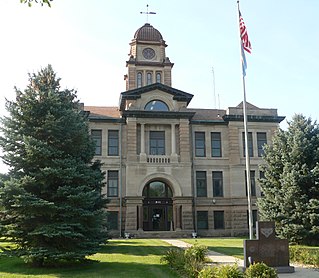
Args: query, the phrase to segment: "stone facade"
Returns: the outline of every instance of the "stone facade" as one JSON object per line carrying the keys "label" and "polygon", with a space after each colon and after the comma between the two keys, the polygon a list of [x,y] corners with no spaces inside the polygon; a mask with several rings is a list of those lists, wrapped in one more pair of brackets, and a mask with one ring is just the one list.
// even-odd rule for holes
{"label": "stone facade", "polygon": [[[173,65],[165,55],[166,44],[159,32],[149,24],[145,24],[136,33],[131,43],[130,59],[127,63],[128,72],[125,76],[127,91],[120,94],[120,107],[109,107],[87,106],[83,108],[89,112],[90,129],[97,146],[96,158],[103,162],[103,169],[106,173],[106,184],[104,192],[110,201],[108,205],[110,228],[110,233],[114,236],[120,236],[125,232],[140,237],[172,237],[191,236],[193,231],[202,236],[236,236],[248,233],[247,214],[247,202],[245,176],[245,164],[243,134],[244,130],[243,121],[242,104],[225,110],[215,109],[193,109],[187,107],[194,96],[171,87],[171,72]],[[270,143],[278,125],[284,118],[277,115],[277,109],[262,109],[247,103],[249,139],[253,193],[252,199],[255,219],[257,216],[255,203],[260,194],[257,180],[261,174],[258,167],[262,162],[261,156],[263,144]]]}

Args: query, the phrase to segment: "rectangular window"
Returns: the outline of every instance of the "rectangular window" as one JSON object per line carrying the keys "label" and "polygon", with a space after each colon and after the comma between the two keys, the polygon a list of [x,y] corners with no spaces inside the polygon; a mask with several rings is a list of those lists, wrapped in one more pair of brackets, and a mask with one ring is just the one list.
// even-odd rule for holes
{"label": "rectangular window", "polygon": [[264,152],[263,148],[266,143],[267,145],[267,140],[266,133],[264,132],[257,132],[257,139],[258,155],[259,157],[263,157],[261,156],[265,153]]}
{"label": "rectangular window", "polygon": [[196,185],[197,197],[207,197],[207,185],[206,172],[204,171],[196,171]]}
{"label": "rectangular window", "polygon": [[219,132],[212,132],[211,135],[211,147],[212,157],[220,157],[222,156],[221,139],[221,133]]}
{"label": "rectangular window", "polygon": [[91,130],[91,137],[95,144],[95,155],[100,155],[98,156],[102,155],[102,130]]}
{"label": "rectangular window", "polygon": [[[252,210],[252,212],[253,220],[252,218],[253,224],[253,228],[256,228],[256,223],[258,219],[256,218],[258,217],[257,214],[257,210]],[[249,229],[249,213],[247,209],[247,225]]]}
{"label": "rectangular window", "polygon": [[208,229],[208,211],[197,211],[197,229]]}
{"label": "rectangular window", "polygon": [[224,211],[214,211],[214,229],[223,229],[225,228],[224,219]]}
{"label": "rectangular window", "polygon": [[110,197],[116,197],[118,196],[118,192],[119,176],[119,171],[115,170],[110,170],[108,171],[107,180],[107,196]]}
{"label": "rectangular window", "polygon": [[110,211],[108,212],[107,213],[107,226],[109,230],[118,230],[118,212],[116,211]]}
{"label": "rectangular window", "polygon": [[206,156],[205,151],[205,132],[195,132],[195,156],[198,157],[204,157]]}
{"label": "rectangular window", "polygon": [[108,155],[111,156],[118,156],[119,154],[119,131],[117,130],[108,130]]}
{"label": "rectangular window", "polygon": [[165,155],[165,132],[163,131],[150,131],[150,155]]}
{"label": "rectangular window", "polygon": [[[253,146],[252,133],[250,132],[249,131],[247,135],[248,137],[248,148],[249,156],[252,157],[253,157]],[[243,154],[244,158],[246,156],[245,147],[245,134],[243,131],[242,135],[243,141],[242,139],[243,143]]]}
{"label": "rectangular window", "polygon": [[[255,175],[255,171],[251,170],[253,171],[250,171],[251,188],[251,196],[256,196],[256,190]],[[247,173],[245,170],[245,182],[246,196],[248,196],[247,187],[247,177],[246,173]]]}
{"label": "rectangular window", "polygon": [[223,175],[222,171],[213,171],[212,174],[213,192],[213,196],[216,197],[223,197]]}

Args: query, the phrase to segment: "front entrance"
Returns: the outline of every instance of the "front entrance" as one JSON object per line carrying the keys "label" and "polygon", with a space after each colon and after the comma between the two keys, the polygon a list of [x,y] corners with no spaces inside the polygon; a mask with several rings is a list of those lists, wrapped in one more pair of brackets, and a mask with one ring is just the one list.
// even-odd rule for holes
{"label": "front entrance", "polygon": [[153,181],[145,186],[143,193],[144,198],[143,203],[143,231],[170,231],[173,227],[173,222],[172,196],[172,192],[168,185],[160,181]]}

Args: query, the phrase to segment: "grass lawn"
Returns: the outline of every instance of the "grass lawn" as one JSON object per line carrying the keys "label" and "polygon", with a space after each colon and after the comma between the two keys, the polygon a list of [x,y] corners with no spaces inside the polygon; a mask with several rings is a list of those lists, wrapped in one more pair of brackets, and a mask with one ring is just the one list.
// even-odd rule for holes
{"label": "grass lawn", "polygon": [[101,261],[100,262],[81,266],[65,268],[50,268],[42,269],[32,268],[24,264],[22,260],[16,258],[0,257],[0,278],[20,278],[24,277],[33,278],[46,278],[83,277],[87,278],[104,277],[112,278],[123,277],[137,278],[141,277],[168,278],[176,278],[178,276],[170,270],[168,266],[160,263],[160,258],[171,246],[163,241],[154,239],[131,239],[125,240],[111,240],[98,253],[88,258]]}
{"label": "grass lawn", "polygon": [[238,258],[240,259],[244,259],[243,248],[243,240],[246,238],[199,238],[195,239],[184,239],[182,240],[188,243],[195,244],[195,243],[206,246],[211,250],[227,255],[233,256]]}

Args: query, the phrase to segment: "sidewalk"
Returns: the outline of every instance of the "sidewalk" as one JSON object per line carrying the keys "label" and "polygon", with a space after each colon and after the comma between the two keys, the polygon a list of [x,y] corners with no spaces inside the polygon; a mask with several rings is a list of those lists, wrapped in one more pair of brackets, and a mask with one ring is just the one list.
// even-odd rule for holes
{"label": "sidewalk", "polygon": [[[294,265],[295,267],[295,272],[293,273],[284,273],[278,274],[278,277],[283,278],[292,278],[296,277],[309,278],[318,278],[319,276],[319,271],[315,269],[304,268],[304,267]],[[208,256],[211,260],[213,262],[220,264],[230,264],[237,263],[239,267],[243,267],[244,265],[244,261],[240,259],[230,256],[229,256],[219,253],[213,251],[209,251]],[[164,241],[174,246],[182,248],[187,248],[191,246],[191,244],[184,242],[180,240],[170,239],[161,239]]]}

